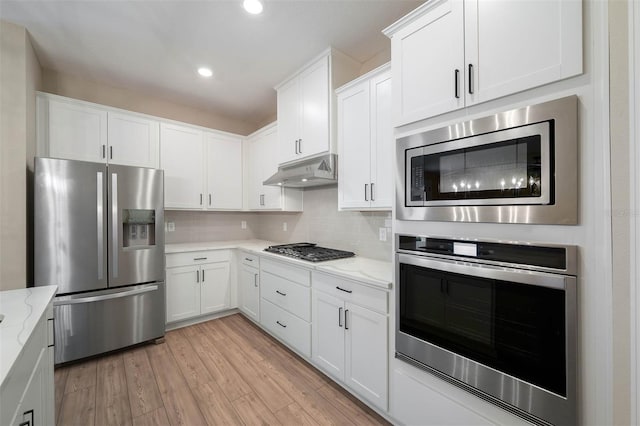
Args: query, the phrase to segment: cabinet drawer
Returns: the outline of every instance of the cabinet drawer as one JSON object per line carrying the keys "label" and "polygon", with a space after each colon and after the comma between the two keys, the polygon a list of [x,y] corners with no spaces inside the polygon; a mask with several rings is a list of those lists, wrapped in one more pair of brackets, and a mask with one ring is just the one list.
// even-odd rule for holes
{"label": "cabinet drawer", "polygon": [[310,287],[305,287],[265,271],[262,272],[261,279],[262,288],[261,296],[278,306],[295,315],[307,321],[311,321],[310,296]]}
{"label": "cabinet drawer", "polygon": [[358,283],[354,281],[319,272],[313,271],[313,287],[327,293],[346,301],[364,307],[369,308],[382,313],[388,313],[388,295],[387,291],[373,288]]}
{"label": "cabinet drawer", "polygon": [[261,260],[261,270],[297,283],[308,287],[310,286],[311,278],[310,270],[303,268],[263,258]]}
{"label": "cabinet drawer", "polygon": [[229,250],[212,250],[208,251],[198,251],[179,253],[166,254],[166,266],[167,268],[179,266],[184,266],[197,265],[205,263],[230,261],[231,257]]}
{"label": "cabinet drawer", "polygon": [[271,332],[300,353],[308,357],[310,356],[311,338],[311,327],[309,323],[284,310],[264,299],[261,299],[261,324]]}
{"label": "cabinet drawer", "polygon": [[251,266],[257,268],[259,267],[259,257],[258,255],[242,251],[240,251],[240,255],[242,264],[249,266]]}

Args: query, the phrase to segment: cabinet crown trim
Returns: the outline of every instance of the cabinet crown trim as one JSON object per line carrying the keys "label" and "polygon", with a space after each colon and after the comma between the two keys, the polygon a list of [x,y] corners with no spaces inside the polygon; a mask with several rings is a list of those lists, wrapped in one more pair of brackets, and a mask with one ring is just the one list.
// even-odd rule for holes
{"label": "cabinet crown trim", "polygon": [[[382,30],[382,33],[389,38],[392,38],[396,32],[411,23],[418,19],[427,13],[432,9],[447,1],[448,0],[431,0],[433,1],[428,1],[386,28]],[[452,0],[457,1],[459,0]]]}
{"label": "cabinet crown trim", "polygon": [[353,87],[378,75],[380,75],[391,70],[391,64],[392,63],[388,62],[372,70],[341,86],[335,90],[335,94],[339,94]]}

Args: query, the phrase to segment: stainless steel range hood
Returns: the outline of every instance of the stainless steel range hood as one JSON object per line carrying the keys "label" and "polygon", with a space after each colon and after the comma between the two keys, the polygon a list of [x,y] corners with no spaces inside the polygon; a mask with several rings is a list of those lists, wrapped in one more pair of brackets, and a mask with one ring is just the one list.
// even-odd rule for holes
{"label": "stainless steel range hood", "polygon": [[337,155],[333,154],[329,154],[323,156],[301,161],[296,163],[280,167],[275,174],[263,182],[264,185],[280,186],[298,188],[337,184]]}

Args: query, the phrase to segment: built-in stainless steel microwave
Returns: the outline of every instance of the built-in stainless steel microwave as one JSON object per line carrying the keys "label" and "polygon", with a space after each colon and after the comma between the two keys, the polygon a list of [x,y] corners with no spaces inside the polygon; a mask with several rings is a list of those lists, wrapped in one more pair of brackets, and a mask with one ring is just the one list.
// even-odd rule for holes
{"label": "built-in stainless steel microwave", "polygon": [[560,99],[460,123],[399,139],[397,146],[397,219],[404,220],[549,224],[577,224],[578,167],[577,162],[577,96],[571,96]]}

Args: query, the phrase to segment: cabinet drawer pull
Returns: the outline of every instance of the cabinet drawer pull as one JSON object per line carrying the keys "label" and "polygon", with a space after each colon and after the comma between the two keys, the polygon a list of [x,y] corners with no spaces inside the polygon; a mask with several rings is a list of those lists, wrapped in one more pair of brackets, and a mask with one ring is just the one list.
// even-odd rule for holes
{"label": "cabinet drawer pull", "polygon": [[245,260],[251,262],[253,262],[253,259],[252,259],[245,257]]}
{"label": "cabinet drawer pull", "polygon": [[349,328],[347,323],[348,315],[349,310],[345,310],[344,315],[344,326],[345,330],[348,330]]}
{"label": "cabinet drawer pull", "polygon": [[352,290],[350,290],[344,289],[338,286],[336,286],[336,290],[337,289],[344,292],[348,293],[352,293]]}
{"label": "cabinet drawer pull", "polygon": [[459,70],[457,69],[455,69],[454,74],[454,92],[455,98],[459,99],[460,98],[459,89]]}
{"label": "cabinet drawer pull", "polygon": [[202,260],[207,260],[207,257],[200,257],[192,259],[195,261]]}
{"label": "cabinet drawer pull", "polygon": [[283,293],[278,290],[276,290],[276,293],[280,295],[285,296],[288,294],[284,293]]}
{"label": "cabinet drawer pull", "polygon": [[339,327],[341,327],[343,326],[342,321],[342,307],[339,307],[338,313],[339,311],[338,321]]}
{"label": "cabinet drawer pull", "polygon": [[281,321],[277,320],[276,323],[281,326],[281,327],[286,328],[287,326],[279,322]]}

